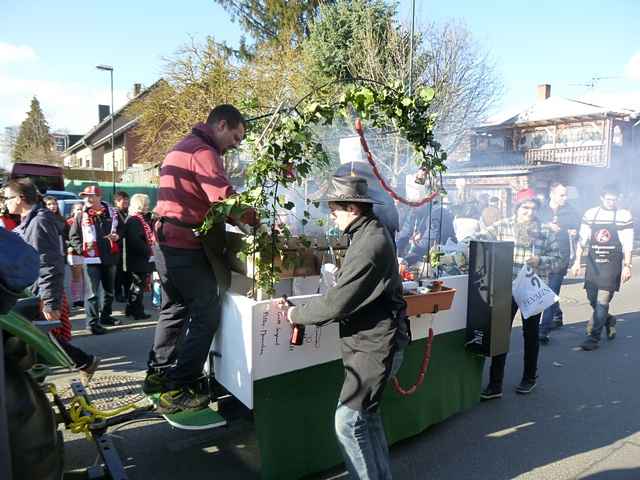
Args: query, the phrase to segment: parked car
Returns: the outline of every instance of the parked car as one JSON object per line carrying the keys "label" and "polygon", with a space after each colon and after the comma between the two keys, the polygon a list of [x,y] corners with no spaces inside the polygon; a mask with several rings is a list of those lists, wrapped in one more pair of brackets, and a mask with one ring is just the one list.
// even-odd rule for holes
{"label": "parked car", "polygon": [[63,168],[58,166],[30,163],[19,163],[14,163],[9,178],[12,179],[30,177],[42,193],[50,190],[60,191],[64,191],[64,183]]}
{"label": "parked car", "polygon": [[45,194],[47,196],[52,196],[58,200],[80,200],[79,196],[75,193],[73,192],[53,190],[47,190]]}

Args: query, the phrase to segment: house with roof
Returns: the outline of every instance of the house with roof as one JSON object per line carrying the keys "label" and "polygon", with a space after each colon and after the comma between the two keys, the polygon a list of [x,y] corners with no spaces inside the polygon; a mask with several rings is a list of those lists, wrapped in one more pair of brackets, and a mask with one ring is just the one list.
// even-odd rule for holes
{"label": "house with roof", "polygon": [[497,196],[508,213],[516,191],[525,188],[532,188],[545,196],[551,183],[560,181],[568,185],[580,204],[588,205],[597,201],[598,189],[605,183],[617,182],[623,191],[632,192],[640,179],[640,108],[614,106],[552,96],[550,84],[538,86],[536,103],[518,114],[496,119],[473,130],[470,140],[470,155],[467,161],[452,162],[446,175],[445,186],[453,197],[463,201],[475,198],[482,194]]}
{"label": "house with roof", "polygon": [[[65,173],[65,177],[79,179],[104,180],[112,180],[113,160],[115,160],[115,170],[119,181],[126,169],[134,169],[139,164],[140,146],[135,130],[138,120],[131,112],[129,108],[133,103],[139,101],[165,81],[161,79],[144,90],[140,84],[134,84],[133,96],[124,106],[111,114],[109,106],[105,105],[98,105],[98,123],[90,130],[64,151],[64,166],[69,169],[69,174]],[[111,124],[112,114],[114,125],[114,148],[112,156],[111,133]]]}

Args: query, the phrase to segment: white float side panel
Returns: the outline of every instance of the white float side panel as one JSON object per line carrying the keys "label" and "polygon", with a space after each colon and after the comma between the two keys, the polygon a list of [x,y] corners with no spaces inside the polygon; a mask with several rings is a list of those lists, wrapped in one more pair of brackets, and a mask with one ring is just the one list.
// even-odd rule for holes
{"label": "white float side panel", "polygon": [[[215,359],[215,371],[218,381],[249,408],[253,408],[253,381],[270,377],[340,359],[340,352],[337,323],[332,323],[322,327],[306,326],[304,345],[292,347],[289,343],[291,328],[283,312],[275,306],[274,300],[254,301],[238,294],[226,294],[222,309],[221,325],[211,348],[222,356]],[[433,327],[436,335],[466,328],[467,298],[467,275],[443,278],[446,285],[457,290],[450,310],[443,311],[435,315],[423,315],[410,317],[413,340],[427,337],[428,327]],[[301,305],[317,295],[290,297],[294,304]]]}
{"label": "white float side panel", "polygon": [[[254,329],[253,333],[254,355],[254,380],[257,380],[332,361],[340,358],[340,353],[338,339],[338,324],[332,323],[322,327],[306,326],[303,346],[290,346],[291,327],[287,320],[284,312],[277,308],[272,300],[256,302],[253,308],[253,321]],[[318,295],[291,297],[292,302],[297,305],[302,305],[311,298]]]}
{"label": "white float side panel", "polygon": [[212,345],[212,350],[221,355],[215,357],[214,362],[215,377],[225,388],[249,408],[253,409],[253,393],[252,372],[253,368],[252,355],[252,309],[256,302],[242,295],[226,293],[223,298],[220,326]]}

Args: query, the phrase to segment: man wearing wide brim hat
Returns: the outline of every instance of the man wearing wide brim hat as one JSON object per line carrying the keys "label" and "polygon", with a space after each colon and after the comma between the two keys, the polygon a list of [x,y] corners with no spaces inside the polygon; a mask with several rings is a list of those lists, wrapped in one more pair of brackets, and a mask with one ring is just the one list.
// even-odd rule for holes
{"label": "man wearing wide brim hat", "polygon": [[380,414],[378,410],[384,388],[393,371],[392,366],[399,367],[402,351],[408,342],[407,323],[403,313],[406,307],[402,294],[402,283],[399,273],[394,244],[388,231],[373,213],[372,206],[378,203],[369,196],[366,179],[356,176],[332,177],[330,188],[322,200],[328,202],[334,224],[349,237],[349,245],[337,277],[337,282],[324,296],[312,299],[306,304],[288,309],[288,318],[291,323],[305,325],[338,322],[343,363],[345,368],[345,378],[335,416],[336,433],[348,470],[353,478],[391,479],[387,444]]}

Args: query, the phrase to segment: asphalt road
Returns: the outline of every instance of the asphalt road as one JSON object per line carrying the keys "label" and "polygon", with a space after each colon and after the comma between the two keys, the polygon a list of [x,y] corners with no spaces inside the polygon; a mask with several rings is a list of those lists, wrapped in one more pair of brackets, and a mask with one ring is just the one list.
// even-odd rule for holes
{"label": "asphalt road", "polygon": [[[590,312],[581,284],[563,285],[561,304],[565,315],[565,327],[552,333],[551,344],[541,347],[538,388],[528,396],[516,395],[514,390],[522,374],[522,338],[518,322],[514,327],[505,380],[505,396],[501,399],[483,403],[391,448],[394,478],[402,480],[419,479],[468,480],[539,479],[640,480],[640,416],[639,373],[640,348],[640,278],[633,278],[613,300],[612,311],[618,318],[618,338],[604,342],[599,350],[585,353],[576,348],[583,339],[585,324]],[[125,425],[113,430],[116,445],[124,460],[130,479],[172,479],[180,478],[259,479],[259,454],[250,422],[242,419],[228,429],[197,433],[175,430],[160,420],[146,420]],[[147,352],[153,336],[153,322],[142,323],[130,322],[107,335],[89,336],[77,332],[73,342],[105,359],[98,375],[125,374],[143,379]],[[94,447],[82,437],[66,432],[66,470],[74,470],[93,464],[97,459]],[[346,477],[340,468],[313,478],[321,479]],[[55,375],[56,383],[63,384],[70,375]],[[428,377],[423,388],[429,388]]]}

